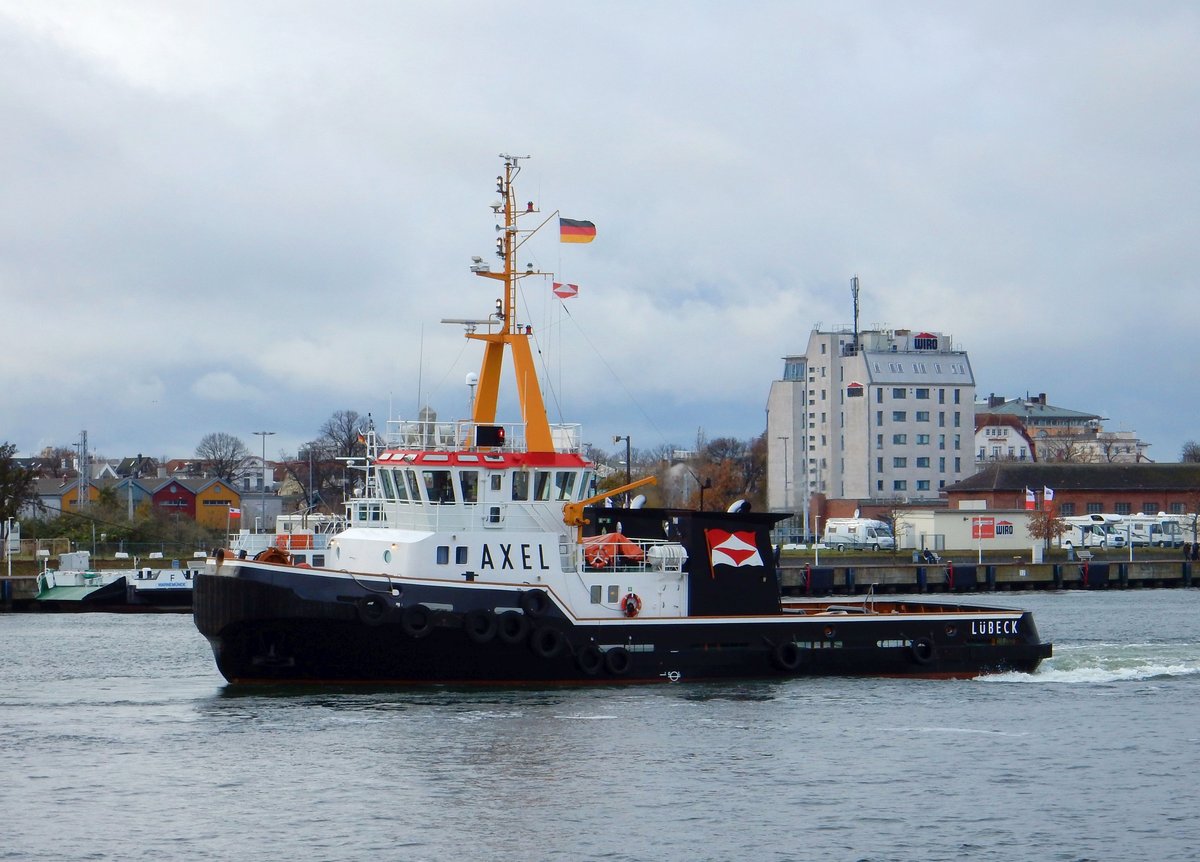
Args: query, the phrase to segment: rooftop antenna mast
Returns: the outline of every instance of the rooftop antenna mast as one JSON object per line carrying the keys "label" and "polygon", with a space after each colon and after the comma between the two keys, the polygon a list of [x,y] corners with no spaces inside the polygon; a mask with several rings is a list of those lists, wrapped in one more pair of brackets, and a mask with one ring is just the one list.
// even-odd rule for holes
{"label": "rooftop antenna mast", "polygon": [[853,347],[856,354],[858,352],[859,342],[859,280],[857,275],[853,275],[851,281],[851,290],[853,301]]}

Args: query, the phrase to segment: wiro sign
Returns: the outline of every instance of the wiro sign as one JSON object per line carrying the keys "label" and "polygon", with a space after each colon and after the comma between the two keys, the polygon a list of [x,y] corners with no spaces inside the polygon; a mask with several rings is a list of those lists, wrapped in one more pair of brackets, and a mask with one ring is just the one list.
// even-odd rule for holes
{"label": "wiro sign", "polygon": [[1015,534],[1014,523],[1004,520],[998,521],[993,517],[972,517],[972,538],[977,540],[988,539],[993,539],[999,536],[1011,536]]}

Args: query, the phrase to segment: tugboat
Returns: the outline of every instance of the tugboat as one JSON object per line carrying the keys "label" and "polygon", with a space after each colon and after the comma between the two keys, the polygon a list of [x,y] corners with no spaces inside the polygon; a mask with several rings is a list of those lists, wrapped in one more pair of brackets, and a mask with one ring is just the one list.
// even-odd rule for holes
{"label": "tugboat", "polygon": [[[1032,672],[1051,652],[1027,611],[920,601],[858,599],[823,601],[784,599],[769,530],[785,515],[751,512],[743,505],[721,512],[645,507],[628,494],[653,478],[594,494],[595,466],[583,457],[579,427],[549,423],[531,351],[532,329],[518,321],[518,285],[524,277],[549,275],[516,268],[516,249],[532,232],[522,222],[541,218],[532,203],[520,207],[513,183],[525,157],[504,155],[495,213],[504,219],[497,244],[500,272],[476,257],[472,272],[500,283],[502,294],[486,319],[445,321],[466,325],[467,338],[483,344],[483,359],[469,421],[389,421],[385,433],[369,432],[362,493],[348,501],[346,526],[330,537],[322,557],[299,562],[289,547],[272,546],[255,553],[218,550],[194,579],[194,621],[212,647],[218,669],[230,683],[515,684],[647,683],[827,675],[970,677],[993,672]],[[505,353],[513,362],[522,421],[497,423],[498,398]]]}

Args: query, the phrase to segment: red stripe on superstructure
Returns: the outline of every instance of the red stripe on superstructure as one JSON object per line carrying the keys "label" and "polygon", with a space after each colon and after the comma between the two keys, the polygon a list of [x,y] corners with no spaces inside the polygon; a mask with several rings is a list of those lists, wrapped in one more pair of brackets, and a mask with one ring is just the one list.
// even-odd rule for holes
{"label": "red stripe on superstructure", "polygon": [[[377,466],[404,466],[408,465],[481,467],[489,469],[501,469],[517,467],[547,467],[582,468],[592,466],[578,454],[533,452],[518,453],[442,452],[407,452],[403,450],[390,450],[383,453],[375,462]],[[460,456],[467,455],[468,460]]]}

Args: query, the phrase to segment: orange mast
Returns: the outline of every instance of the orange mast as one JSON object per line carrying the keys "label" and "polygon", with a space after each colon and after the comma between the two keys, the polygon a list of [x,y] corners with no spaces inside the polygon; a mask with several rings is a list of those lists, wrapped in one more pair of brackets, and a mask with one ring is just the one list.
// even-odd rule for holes
{"label": "orange mast", "polygon": [[497,190],[501,196],[500,205],[494,208],[498,215],[503,210],[504,220],[497,243],[497,254],[504,262],[502,272],[491,272],[482,267],[472,267],[477,275],[502,281],[504,285],[503,297],[497,304],[497,314],[500,318],[499,332],[483,334],[468,333],[466,337],[486,342],[472,419],[476,426],[490,424],[495,422],[505,346],[511,350],[525,434],[527,451],[552,453],[555,449],[529,342],[532,336],[531,328],[520,329],[516,321],[516,295],[518,279],[528,275],[542,275],[531,268],[521,274],[516,271],[516,251],[521,243],[518,239],[517,219],[520,214],[537,212],[531,205],[518,214],[513,180],[520,171],[519,160],[529,157],[502,155],[504,162],[504,175],[497,177]]}

